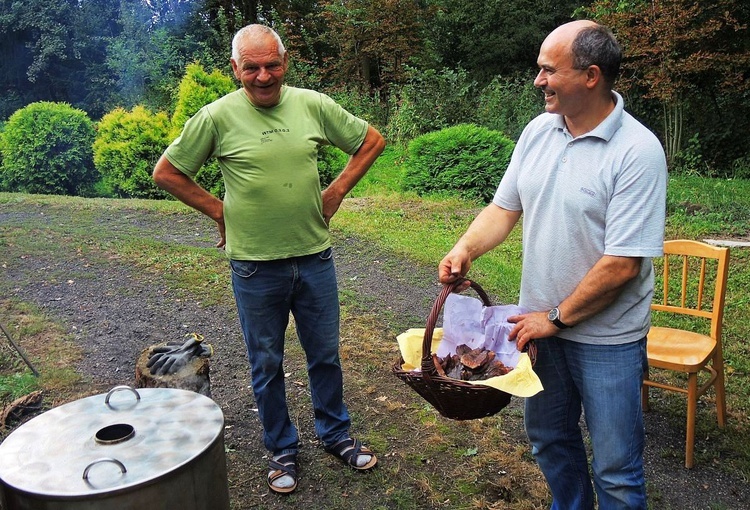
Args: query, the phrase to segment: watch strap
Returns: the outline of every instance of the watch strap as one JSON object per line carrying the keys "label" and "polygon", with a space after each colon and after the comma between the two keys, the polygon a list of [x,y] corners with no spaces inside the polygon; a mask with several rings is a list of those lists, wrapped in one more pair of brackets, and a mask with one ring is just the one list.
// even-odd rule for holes
{"label": "watch strap", "polygon": [[552,321],[554,325],[560,329],[566,329],[570,327],[571,326],[569,326],[558,319],[555,319]]}

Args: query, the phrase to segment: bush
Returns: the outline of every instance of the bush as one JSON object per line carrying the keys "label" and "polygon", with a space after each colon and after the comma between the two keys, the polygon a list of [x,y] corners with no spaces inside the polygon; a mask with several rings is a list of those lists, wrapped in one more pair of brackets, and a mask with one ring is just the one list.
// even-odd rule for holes
{"label": "bush", "polygon": [[408,146],[402,188],[422,194],[439,192],[471,199],[477,199],[486,203],[490,202],[510,160],[515,143],[499,132],[471,124],[462,124],[416,138]]}
{"label": "bush", "polygon": [[387,122],[388,110],[386,105],[381,104],[381,99],[377,92],[365,92],[355,87],[339,87],[325,91],[329,96],[346,110],[354,115],[367,121],[373,125],[385,125]]}
{"label": "bush", "polygon": [[509,79],[498,76],[480,92],[476,121],[480,125],[493,130],[501,131],[513,140],[517,140],[525,127],[532,119],[544,111],[544,105],[539,91],[533,84],[531,79],[521,77],[514,79]]}
{"label": "bush", "polygon": [[415,71],[411,81],[402,88],[397,98],[395,94],[390,98],[392,103],[391,110],[392,111],[386,131],[387,139],[399,142],[411,140],[418,136],[454,125],[473,121],[476,105],[476,82],[472,81],[465,70],[444,69],[440,71],[431,70],[423,71]]}
{"label": "bush", "polygon": [[6,123],[3,134],[2,153],[2,171],[0,175],[0,187],[9,191],[31,193],[90,196],[93,184],[98,178],[92,156],[92,146],[95,136],[94,125],[85,112],[65,103],[37,102],[29,105],[15,112]]}
{"label": "bush", "polygon": [[232,78],[216,70],[208,74],[198,62],[187,65],[185,75],[180,82],[178,90],[177,101],[172,119],[173,128],[172,137],[178,136],[188,119],[204,106],[237,89]]}
{"label": "bush", "polygon": [[347,164],[349,156],[338,148],[329,145],[325,145],[320,147],[318,155],[318,169],[321,188],[325,188],[334,180]]}
{"label": "bush", "polygon": [[136,106],[131,112],[118,108],[104,116],[98,125],[98,132],[94,146],[94,163],[103,176],[106,185],[116,196],[128,198],[164,198],[169,195],[157,187],[151,177],[154,166],[170,141],[170,121],[165,113],[153,114],[143,106]]}
{"label": "bush", "polygon": [[[237,89],[232,78],[217,70],[207,73],[199,63],[192,63],[187,66],[185,75],[179,84],[177,102],[172,119],[172,129],[170,138],[173,139],[177,137],[187,121],[204,106]],[[224,186],[220,169],[216,161],[210,159],[199,171],[195,178],[196,182],[215,196],[220,197],[224,195]]]}

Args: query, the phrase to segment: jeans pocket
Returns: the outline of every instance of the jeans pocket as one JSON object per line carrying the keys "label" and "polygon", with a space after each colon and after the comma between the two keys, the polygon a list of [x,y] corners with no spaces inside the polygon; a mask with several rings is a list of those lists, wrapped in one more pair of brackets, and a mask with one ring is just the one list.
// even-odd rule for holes
{"label": "jeans pocket", "polygon": [[258,262],[252,261],[248,261],[230,260],[230,264],[231,270],[236,276],[243,278],[248,278],[252,276],[257,272],[258,268]]}
{"label": "jeans pocket", "polygon": [[332,259],[333,254],[331,246],[323,251],[317,254],[321,261],[322,260],[328,260]]}

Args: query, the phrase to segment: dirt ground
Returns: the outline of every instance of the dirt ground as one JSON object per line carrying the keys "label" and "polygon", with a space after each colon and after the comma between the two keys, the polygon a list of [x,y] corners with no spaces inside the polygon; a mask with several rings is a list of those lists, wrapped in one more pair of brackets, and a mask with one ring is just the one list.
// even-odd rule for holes
{"label": "dirt ground", "polygon": [[[116,258],[98,259],[49,253],[46,257],[34,256],[5,262],[2,272],[10,297],[36,304],[68,330],[85,353],[77,369],[90,378],[92,394],[105,391],[118,384],[133,384],[133,364],[142,348],[193,331],[210,332],[209,340],[217,349],[211,361],[212,396],[225,412],[230,494],[234,508],[322,508],[312,473],[304,472],[294,502],[269,493],[265,485],[266,459],[252,393],[249,388],[247,361],[232,301],[206,307],[197,294],[193,299],[176,299],[157,275],[139,272]],[[359,240],[335,236],[335,257],[344,303],[350,294],[374,312],[384,331],[397,332],[422,323],[438,290],[433,267],[418,267]],[[690,471],[682,467],[683,429],[668,424],[668,418],[658,412],[647,413],[646,471],[650,492],[657,495],[653,508],[692,509],[750,509],[750,489],[746,480],[721,470],[719,464],[700,464]],[[167,217],[134,213],[125,218],[100,218],[114,230],[126,223],[129,229],[138,229],[143,237],[183,243],[187,246],[210,247],[214,236],[211,225],[198,216],[176,225]],[[311,425],[305,422],[300,428],[307,458],[318,455]],[[24,221],[22,217],[0,209],[0,223]],[[523,444],[523,431],[519,420],[513,435]],[[365,406],[364,402],[347,400],[351,411]],[[351,503],[351,508],[374,508],[361,500]],[[389,451],[379,451],[381,464],[389,462]],[[290,400],[297,397],[293,381],[289,381]],[[381,375],[395,385],[401,384],[388,373]],[[387,371],[391,360],[384,360],[383,369]],[[397,503],[380,507],[399,508]],[[363,392],[358,398],[369,398]],[[514,398],[514,406],[522,405]]]}

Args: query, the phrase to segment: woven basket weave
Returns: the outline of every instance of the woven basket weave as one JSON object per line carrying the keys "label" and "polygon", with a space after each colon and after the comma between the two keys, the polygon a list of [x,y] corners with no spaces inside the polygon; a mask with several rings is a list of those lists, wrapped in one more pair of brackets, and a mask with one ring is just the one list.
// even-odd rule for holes
{"label": "woven basket weave", "polygon": [[[428,317],[422,345],[421,371],[407,371],[402,368],[404,361],[402,356],[393,367],[393,373],[413,389],[436,409],[443,416],[450,419],[461,420],[477,419],[495,414],[508,405],[511,399],[510,394],[489,386],[472,384],[458,379],[438,375],[432,356],[431,349],[434,330],[441,310],[448,296],[466,280],[461,280],[445,285],[436,300]],[[477,282],[470,281],[470,285],[477,293],[485,306],[491,306],[490,298]]]}

